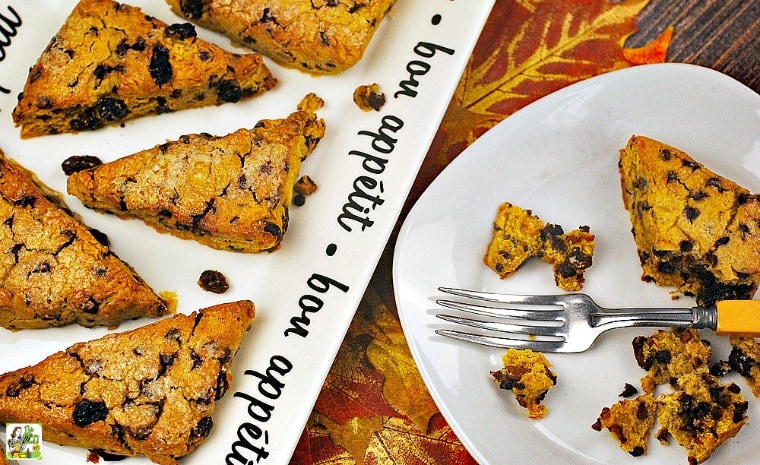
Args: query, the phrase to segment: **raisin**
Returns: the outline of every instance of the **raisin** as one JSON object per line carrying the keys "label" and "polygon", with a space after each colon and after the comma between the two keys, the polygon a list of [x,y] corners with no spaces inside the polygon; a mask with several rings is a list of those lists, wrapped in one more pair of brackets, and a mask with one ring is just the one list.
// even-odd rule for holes
{"label": "raisin", "polygon": [[679,247],[680,251],[683,252],[689,252],[693,250],[693,243],[687,240],[684,240],[680,242]]}
{"label": "raisin", "polygon": [[34,384],[35,381],[33,375],[25,375],[20,377],[17,383],[10,384],[6,389],[6,393],[5,393],[7,397],[18,397],[21,391],[30,387]]}
{"label": "raisin", "polygon": [[230,385],[230,380],[225,372],[226,371],[221,371],[217,378],[217,384],[215,390],[215,400],[221,399],[226,393],[229,389]]}
{"label": "raisin", "polygon": [[190,19],[197,19],[201,17],[203,13],[204,4],[203,0],[182,0],[180,3],[180,9],[183,15]]}
{"label": "raisin", "polygon": [[84,399],[76,404],[72,416],[75,424],[80,427],[84,427],[95,422],[105,420],[108,413],[108,409],[104,401],[91,401],[87,399]]}
{"label": "raisin", "polygon": [[628,453],[634,457],[638,457],[644,454],[645,451],[642,446],[636,446]]}
{"label": "raisin", "polygon": [[219,100],[223,102],[234,103],[239,101],[243,96],[243,92],[238,83],[228,80],[222,80],[217,84],[216,89],[217,96]]}
{"label": "raisin", "polygon": [[195,38],[197,35],[195,27],[189,23],[180,23],[167,26],[165,30],[165,34],[167,37],[174,38],[180,40],[185,40],[191,38]]}
{"label": "raisin", "polygon": [[24,196],[17,200],[13,202],[15,206],[23,207],[27,207],[34,208],[35,204],[37,200],[37,197],[30,195],[24,195]]}
{"label": "raisin", "polygon": [[727,236],[719,238],[715,242],[715,247],[716,247],[727,244],[730,240],[731,239]]}
{"label": "raisin", "polygon": [[156,83],[156,84],[160,86],[167,83],[171,79],[173,72],[169,57],[169,53],[167,49],[161,45],[157,45],[153,47],[149,68],[149,73]]}
{"label": "raisin", "polygon": [[229,289],[229,284],[224,274],[216,270],[206,270],[202,272],[198,281],[198,285],[204,290],[218,294],[221,294],[225,292]]}
{"label": "raisin", "polygon": [[279,226],[273,223],[267,222],[266,223],[264,227],[264,231],[277,238],[281,238],[283,233]]}
{"label": "raisin", "polygon": [[42,96],[40,97],[39,97],[36,104],[38,108],[43,109],[50,109],[52,106],[50,99],[46,96]]}
{"label": "raisin", "polygon": [[80,155],[82,156],[72,156],[63,161],[61,165],[64,173],[68,176],[74,173],[95,167],[101,165],[102,161],[96,156]]}
{"label": "raisin", "polygon": [[293,205],[296,206],[300,206],[298,207],[305,205],[306,199],[304,195],[299,193],[295,194],[294,195],[292,201]]}
{"label": "raisin", "polygon": [[201,419],[191,431],[191,437],[204,438],[208,436],[213,426],[213,419],[209,416]]}
{"label": "raisin", "polygon": [[75,131],[93,130],[101,128],[104,125],[100,118],[99,118],[95,109],[91,107],[83,110],[77,117],[72,119],[69,123],[70,128]]}
{"label": "raisin", "polygon": [[178,343],[180,343],[182,338],[182,334],[180,330],[177,328],[170,328],[163,337],[169,340],[173,340]]}

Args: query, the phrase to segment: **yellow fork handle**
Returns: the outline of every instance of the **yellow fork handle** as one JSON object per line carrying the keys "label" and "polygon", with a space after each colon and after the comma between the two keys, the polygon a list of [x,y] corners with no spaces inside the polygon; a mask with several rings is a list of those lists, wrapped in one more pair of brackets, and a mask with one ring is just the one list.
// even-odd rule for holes
{"label": "yellow fork handle", "polygon": [[760,300],[725,300],[716,302],[717,316],[717,323],[716,334],[720,335],[731,336],[760,337]]}

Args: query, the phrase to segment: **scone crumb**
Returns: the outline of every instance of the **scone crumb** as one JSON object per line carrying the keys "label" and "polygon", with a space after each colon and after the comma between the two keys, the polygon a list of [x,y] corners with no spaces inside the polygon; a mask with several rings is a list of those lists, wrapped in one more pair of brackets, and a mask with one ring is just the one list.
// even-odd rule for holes
{"label": "scone crumb", "polygon": [[320,97],[314,93],[309,93],[301,100],[297,106],[297,110],[301,111],[316,112],[324,107],[324,100]]}
{"label": "scone crumb", "polygon": [[580,291],[585,283],[585,272],[593,263],[593,254],[595,246],[595,236],[591,234],[589,226],[582,226],[568,233],[559,225],[545,222],[528,209],[524,209],[508,202],[503,202],[498,208],[493,224],[492,237],[484,257],[484,263],[503,279],[514,274],[529,258],[536,257],[553,266],[555,284],[563,290],[572,291]]}
{"label": "scone crumb", "polygon": [[354,103],[362,110],[366,112],[373,111],[379,111],[386,102],[386,97],[384,93],[380,91],[378,83],[371,83],[373,84],[360,85],[354,90],[353,97]]}
{"label": "scone crumb", "polygon": [[547,410],[545,405],[541,404],[549,390],[556,384],[557,378],[550,368],[551,364],[542,353],[526,349],[508,349],[502,356],[503,367],[499,370],[490,372],[501,389],[513,391],[520,406],[527,408],[529,419],[539,419],[545,417]]}

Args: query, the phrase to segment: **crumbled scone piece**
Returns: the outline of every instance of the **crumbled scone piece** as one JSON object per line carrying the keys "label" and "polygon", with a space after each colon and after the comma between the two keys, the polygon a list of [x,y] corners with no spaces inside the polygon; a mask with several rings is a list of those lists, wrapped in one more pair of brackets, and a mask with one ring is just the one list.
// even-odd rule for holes
{"label": "crumbled scone piece", "polygon": [[729,355],[728,364],[730,369],[738,373],[745,379],[752,391],[754,397],[760,397],[760,345],[754,338],[744,337],[731,337],[730,341],[732,349]]}
{"label": "crumbled scone piece", "polygon": [[538,255],[542,260],[553,265],[555,282],[557,286],[564,290],[571,291],[581,290],[585,281],[584,271],[592,265],[592,258],[595,246],[595,236],[591,234],[589,226],[582,226],[566,234],[561,226],[553,224],[547,224],[542,228],[541,235],[542,246]]}
{"label": "crumbled scone piece", "polygon": [[[671,331],[659,330],[649,337],[638,336],[633,340],[633,347],[637,363],[649,373],[641,380],[646,393],[641,398],[651,397],[657,385],[669,386],[672,390],[655,396],[651,410],[636,410],[630,401],[624,400],[610,408],[604,407],[597,422],[591,427],[598,431],[611,425],[610,431],[622,448],[630,453],[646,452],[647,437],[636,433],[651,430],[653,423],[652,414],[661,426],[655,437],[665,445],[672,437],[686,450],[690,465],[696,465],[708,459],[721,444],[738,433],[747,420],[748,403],[741,394],[741,388],[734,383],[720,384],[720,378],[709,371],[724,373],[724,368],[717,365],[709,366],[711,351],[709,343],[699,338],[697,331],[671,328]],[[640,412],[640,418],[630,412]]]}
{"label": "crumbled scone piece", "polygon": [[[156,229],[218,249],[251,252],[277,250],[287,230],[294,185],[298,176],[301,163],[314,149],[324,135],[325,122],[311,111],[299,110],[283,119],[259,121],[252,129],[241,129],[224,136],[213,136],[205,133],[186,135],[174,140],[98,166],[73,173],[68,179],[68,192],[81,200],[86,207],[124,217],[130,216],[139,218]],[[315,105],[312,95],[304,100],[308,108]]]}
{"label": "crumbled scone piece", "polygon": [[81,0],[31,69],[28,78],[12,116],[23,137],[98,129],[107,125],[117,125],[134,118],[151,114],[160,114],[183,109],[233,102],[252,97],[273,87],[277,83],[258,53],[238,54],[229,52],[197,37],[194,27],[189,23],[168,25],[143,13],[139,8],[109,0]]}
{"label": "crumbled scone piece", "polygon": [[380,91],[379,86],[376,82],[372,84],[358,86],[354,91],[353,98],[354,103],[361,109],[366,112],[368,112],[372,110],[379,111],[386,102],[386,98],[384,93]]}
{"label": "crumbled scone piece", "polygon": [[543,221],[529,210],[525,210],[510,203],[506,202],[499,206],[493,225],[493,236],[483,261],[503,279],[513,274],[522,266],[527,259],[536,255],[542,246],[540,235],[544,225]]}
{"label": "crumbled scone piece", "polygon": [[11,160],[5,158],[0,151],[0,248],[3,252],[0,256],[0,326],[11,329],[31,329],[78,324],[88,327],[98,326],[115,327],[122,321],[146,316],[153,318],[163,316],[172,310],[129,265],[118,258],[110,249],[104,236],[83,224],[68,210],[60,195],[44,185],[30,172]]}
{"label": "crumbled scone piece", "polygon": [[643,272],[642,279],[664,286],[674,286],[678,292],[695,297],[698,305],[709,306],[718,300],[752,298],[760,280],[760,199],[738,184],[711,171],[682,151],[657,141],[641,136],[632,136],[620,154],[619,166],[624,206],[628,210]]}
{"label": "crumbled scone piece", "polygon": [[646,454],[648,449],[647,444],[650,436],[650,432],[655,422],[657,410],[657,402],[652,394],[645,394],[632,399],[624,399],[608,407],[603,408],[596,422],[592,425],[592,429],[599,431],[606,428],[623,450],[636,457]]}
{"label": "crumbled scone piece", "polygon": [[549,390],[556,384],[557,377],[550,369],[550,363],[542,353],[532,351],[528,349],[508,349],[502,356],[503,367],[499,370],[490,373],[501,389],[510,390],[514,393],[519,404],[528,410],[528,416],[532,419],[543,418],[546,414],[546,407],[541,403]]}
{"label": "crumbled scone piece", "polygon": [[741,394],[741,389],[736,384],[720,385],[718,379],[708,374],[701,374],[692,373],[680,378],[681,390],[659,396],[658,420],[663,429],[656,434],[660,441],[666,441],[668,437],[672,437],[687,451],[689,464],[694,465],[701,463],[708,459],[720,445],[737,434],[747,420],[748,403]]}
{"label": "crumbled scone piece", "polygon": [[[637,336],[632,343],[634,353],[637,364],[648,372],[648,377],[652,378],[655,385],[667,384],[677,388],[680,384],[679,380],[683,375],[698,374],[708,374],[710,369],[709,363],[712,351],[708,342],[700,338],[699,333],[693,329],[677,329],[671,330],[658,330],[649,337]],[[642,380],[646,392],[651,392],[646,387],[654,384]]]}
{"label": "crumbled scone piece", "polygon": [[546,224],[530,210],[526,210],[507,202],[500,205],[493,223],[493,232],[483,262],[503,279],[513,274],[531,257],[537,257],[553,266],[555,284],[563,290],[576,291],[581,289],[585,281],[584,273],[592,264],[595,237],[591,234],[589,226],[583,226],[566,234],[561,226],[554,224]]}
{"label": "crumbled scone piece", "polygon": [[177,465],[179,459],[195,450],[208,436],[214,424],[212,417],[216,402],[229,390],[231,381],[230,366],[244,335],[251,325],[255,312],[252,301],[239,301],[206,308],[188,315],[180,314],[122,333],[112,333],[98,339],[79,343],[52,355],[35,365],[0,375],[0,423],[41,423],[45,441],[89,449],[109,457],[144,456],[159,465]]}
{"label": "crumbled scone piece", "polygon": [[396,0],[298,1],[282,1],[252,2],[245,0],[207,0],[199,1],[177,0],[166,0],[175,13],[204,27],[225,35],[240,45],[266,55],[282,65],[315,74],[336,74],[348,69],[360,60],[380,23],[394,4]]}

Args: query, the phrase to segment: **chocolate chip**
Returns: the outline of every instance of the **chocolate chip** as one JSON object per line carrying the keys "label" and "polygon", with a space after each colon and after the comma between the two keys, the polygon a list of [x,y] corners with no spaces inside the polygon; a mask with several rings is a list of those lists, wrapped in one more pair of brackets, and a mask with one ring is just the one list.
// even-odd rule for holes
{"label": "chocolate chip", "polygon": [[692,222],[701,214],[700,210],[694,207],[687,207],[684,209],[684,213],[687,219],[691,222]]}
{"label": "chocolate chip", "polygon": [[621,397],[630,397],[638,393],[638,392],[637,388],[629,383],[625,383],[624,388],[624,390],[618,395]]}

